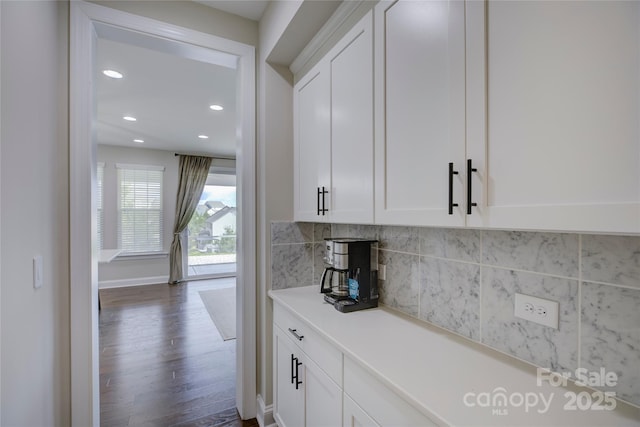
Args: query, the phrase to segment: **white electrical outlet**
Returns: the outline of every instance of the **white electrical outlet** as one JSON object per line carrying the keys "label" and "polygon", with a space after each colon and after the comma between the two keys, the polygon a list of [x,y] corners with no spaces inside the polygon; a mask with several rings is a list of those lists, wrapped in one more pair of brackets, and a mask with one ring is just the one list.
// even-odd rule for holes
{"label": "white electrical outlet", "polygon": [[386,265],[384,264],[378,264],[378,279],[381,281],[385,281],[386,279]]}
{"label": "white electrical outlet", "polygon": [[559,303],[557,302],[518,293],[515,293],[515,308],[514,313],[516,317],[531,321],[536,323],[556,329],[558,329],[559,317]]}

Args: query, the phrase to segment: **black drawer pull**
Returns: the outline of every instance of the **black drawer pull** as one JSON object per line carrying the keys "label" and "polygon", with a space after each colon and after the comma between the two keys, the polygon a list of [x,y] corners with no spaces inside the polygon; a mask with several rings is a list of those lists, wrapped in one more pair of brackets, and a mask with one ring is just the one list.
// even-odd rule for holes
{"label": "black drawer pull", "polygon": [[300,341],[305,337],[297,334],[297,329],[294,329],[288,328],[288,331],[296,338]]}

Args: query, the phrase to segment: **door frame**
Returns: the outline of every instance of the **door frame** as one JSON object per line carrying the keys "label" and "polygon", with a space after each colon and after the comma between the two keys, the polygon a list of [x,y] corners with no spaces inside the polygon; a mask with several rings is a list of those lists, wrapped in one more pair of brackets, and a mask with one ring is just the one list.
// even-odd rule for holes
{"label": "door frame", "polygon": [[255,47],[208,34],[78,0],[71,2],[69,67],[70,79],[69,107],[70,131],[69,161],[70,173],[70,309],[71,359],[71,426],[99,426],[100,403],[99,396],[98,265],[97,231],[96,182],[96,145],[94,128],[92,124],[95,113],[93,86],[93,70],[97,35],[95,25],[100,23],[171,40],[200,46],[229,53],[238,56],[238,90],[239,122],[237,130],[240,140],[237,146],[236,160],[238,167],[238,214],[237,311],[236,315],[238,335],[236,342],[236,403],[242,419],[256,417],[256,248],[255,127]]}

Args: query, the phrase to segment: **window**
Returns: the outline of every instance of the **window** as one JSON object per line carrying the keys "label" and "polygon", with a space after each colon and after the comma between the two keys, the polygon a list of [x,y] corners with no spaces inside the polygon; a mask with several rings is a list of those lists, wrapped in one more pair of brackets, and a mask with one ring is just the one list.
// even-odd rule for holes
{"label": "window", "polygon": [[125,253],[140,253],[159,252],[163,250],[163,237],[162,186],[164,167],[141,165],[117,164],[118,188],[118,246]]}
{"label": "window", "polygon": [[103,199],[104,177],[104,171],[105,163],[100,161],[97,165],[97,223],[98,245],[98,249],[103,249],[104,219]]}

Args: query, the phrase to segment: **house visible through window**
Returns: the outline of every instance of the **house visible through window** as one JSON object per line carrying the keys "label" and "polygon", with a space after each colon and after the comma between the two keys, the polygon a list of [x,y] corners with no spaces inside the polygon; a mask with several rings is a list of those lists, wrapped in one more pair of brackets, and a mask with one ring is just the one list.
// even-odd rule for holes
{"label": "house visible through window", "polygon": [[163,213],[162,209],[163,177],[164,167],[158,166],[117,164],[118,196],[118,247],[126,254],[163,252]]}

